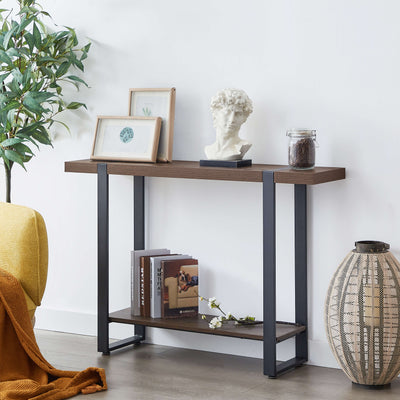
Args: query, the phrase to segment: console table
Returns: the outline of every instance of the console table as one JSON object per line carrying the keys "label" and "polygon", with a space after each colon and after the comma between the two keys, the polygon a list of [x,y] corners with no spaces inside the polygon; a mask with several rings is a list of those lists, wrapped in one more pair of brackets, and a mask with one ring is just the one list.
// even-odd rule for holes
{"label": "console table", "polygon": [[[334,167],[316,167],[311,170],[297,171],[290,169],[286,166],[257,164],[248,167],[238,168],[200,167],[198,162],[186,161],[177,161],[153,164],[120,162],[101,162],[89,160],[65,161],[65,172],[97,174],[98,184],[98,294],[98,335],[98,351],[107,354],[114,350],[133,344],[139,343],[145,339],[145,326],[251,339],[263,341],[263,356],[264,374],[274,378],[287,371],[303,364],[308,360],[307,303],[307,186],[345,179],[345,169]],[[110,313],[109,307],[109,175],[127,175],[134,176],[134,250],[145,249],[145,223],[144,216],[145,198],[144,193],[145,177],[181,178],[254,182],[262,183],[263,228],[263,324],[254,326],[237,326],[228,324],[218,329],[210,329],[207,322],[200,318],[174,319],[156,319],[131,315],[130,308]],[[276,258],[275,187],[277,183],[294,184],[295,274],[295,323],[276,321]],[[134,336],[109,344],[109,325],[112,322],[134,325]],[[276,344],[291,337],[295,337],[296,357],[281,363],[276,362]]]}

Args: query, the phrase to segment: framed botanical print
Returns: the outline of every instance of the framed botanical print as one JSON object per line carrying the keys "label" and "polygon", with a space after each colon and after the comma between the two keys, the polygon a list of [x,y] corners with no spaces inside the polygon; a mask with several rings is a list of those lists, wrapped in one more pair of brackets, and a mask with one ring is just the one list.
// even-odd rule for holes
{"label": "framed botanical print", "polygon": [[157,161],[167,162],[172,161],[173,139],[175,108],[175,97],[176,89],[174,88],[158,89],[130,89],[129,98],[129,116],[156,117],[161,117],[162,119],[161,130],[157,157]]}
{"label": "framed botanical print", "polygon": [[157,152],[159,142],[161,123],[161,117],[120,117],[98,116],[97,123],[91,158],[94,160],[108,160],[148,162],[156,162]]}

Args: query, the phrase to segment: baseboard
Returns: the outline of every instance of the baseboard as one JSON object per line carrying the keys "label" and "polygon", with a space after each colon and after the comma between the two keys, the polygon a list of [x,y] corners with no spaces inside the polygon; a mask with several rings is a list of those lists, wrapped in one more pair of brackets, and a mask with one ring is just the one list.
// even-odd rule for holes
{"label": "baseboard", "polygon": [[[249,357],[262,358],[263,351],[262,342],[258,341],[206,335],[198,334],[187,332],[148,328],[146,331],[146,342],[154,344],[220,353]],[[96,315],[63,310],[58,310],[40,307],[36,311],[36,324],[34,328],[39,329],[85,335],[93,336],[97,336],[97,320]],[[338,365],[333,355],[327,342],[313,340],[309,340],[309,364],[324,367],[338,368]],[[123,339],[133,335],[133,325],[114,324],[110,324],[110,338]],[[293,357],[294,347],[294,340],[291,339],[278,345],[277,351],[278,359],[283,360]]]}

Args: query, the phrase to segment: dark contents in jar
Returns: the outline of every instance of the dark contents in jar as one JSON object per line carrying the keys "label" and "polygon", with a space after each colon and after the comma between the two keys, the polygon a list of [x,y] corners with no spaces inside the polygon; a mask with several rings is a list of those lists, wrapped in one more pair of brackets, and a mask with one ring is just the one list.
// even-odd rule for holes
{"label": "dark contents in jar", "polygon": [[296,141],[292,141],[289,146],[289,165],[294,168],[310,168],[314,167],[315,161],[315,144],[313,138],[303,138]]}

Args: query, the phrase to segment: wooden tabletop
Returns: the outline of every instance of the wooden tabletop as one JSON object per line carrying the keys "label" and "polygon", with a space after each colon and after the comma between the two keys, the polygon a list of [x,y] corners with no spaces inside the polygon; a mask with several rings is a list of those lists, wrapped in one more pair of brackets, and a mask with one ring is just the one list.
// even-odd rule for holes
{"label": "wooden tabletop", "polygon": [[150,177],[163,177],[197,179],[220,180],[236,181],[259,182],[263,182],[263,171],[274,171],[274,177],[275,183],[301,184],[311,185],[345,179],[345,168],[333,167],[316,167],[311,170],[292,170],[288,166],[282,165],[254,164],[250,167],[236,168],[208,167],[200,166],[198,161],[173,161],[169,163],[140,163],[126,162],[96,161],[85,159],[86,160],[65,161],[65,172],[88,173],[97,173],[97,165],[101,163],[107,163],[107,174],[116,175],[145,176]]}

